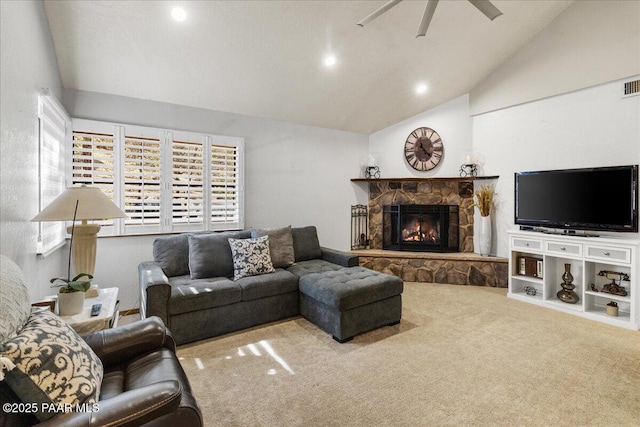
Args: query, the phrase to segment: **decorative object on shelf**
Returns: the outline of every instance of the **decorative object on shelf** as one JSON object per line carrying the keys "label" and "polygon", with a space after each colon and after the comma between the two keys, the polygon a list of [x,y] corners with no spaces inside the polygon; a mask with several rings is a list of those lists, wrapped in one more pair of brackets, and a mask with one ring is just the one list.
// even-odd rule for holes
{"label": "decorative object on shelf", "polygon": [[618,316],[618,305],[616,302],[612,301],[608,303],[605,308],[607,314],[611,316]]}
{"label": "decorative object on shelf", "polygon": [[542,279],[543,277],[543,260],[534,257],[526,256],[517,257],[518,274],[524,276],[534,277]]}
{"label": "decorative object on shelf", "polygon": [[490,255],[492,234],[491,229],[491,214],[495,193],[492,185],[482,185],[474,194],[475,202],[472,206],[478,207],[481,216],[480,217],[478,234],[479,244],[479,251],[482,256],[486,256]]}
{"label": "decorative object on shelf", "polygon": [[433,129],[426,127],[420,127],[411,132],[405,141],[404,150],[405,159],[412,168],[419,171],[428,171],[436,167],[442,158],[444,153],[444,149],[442,140],[439,134]]}
{"label": "decorative object on shelf", "polygon": [[369,160],[364,172],[365,178],[370,179],[380,179],[380,170],[377,161],[377,157],[373,154],[369,154]]}
{"label": "decorative object on shelf", "polygon": [[[622,281],[630,281],[630,277],[627,273],[605,270],[601,270],[597,275],[605,277],[611,281],[611,283],[605,284],[602,289],[601,292],[622,296],[627,296],[628,294],[625,288],[621,284]],[[620,283],[616,283],[616,278],[611,276],[616,276]]]}
{"label": "decorative object on shelf", "polygon": [[592,283],[591,286],[591,291],[596,292],[598,292],[598,290],[595,284]]}
{"label": "decorative object on shelf", "polygon": [[535,296],[537,293],[537,291],[535,287],[531,286],[524,286],[523,289],[527,295],[531,296]]}
{"label": "decorative object on shelf", "polygon": [[578,294],[574,291],[575,287],[572,283],[574,278],[570,271],[571,267],[570,263],[564,263],[565,271],[562,276],[563,283],[561,283],[562,290],[557,293],[557,297],[560,301],[571,304],[576,304],[579,300]]}
{"label": "decorative object on shelf", "polygon": [[477,175],[477,165],[475,164],[469,163],[465,163],[461,165],[459,173],[460,177],[476,177]]}
{"label": "decorative object on shelf", "polygon": [[[73,258],[75,273],[93,274],[95,267],[97,240],[97,234],[100,229],[100,224],[88,224],[86,220],[98,220],[110,218],[127,218],[126,214],[107,197],[99,188],[83,186],[68,188],[30,221],[72,221],[72,225],[67,228],[67,232],[71,234],[70,254]],[[75,224],[76,219],[82,220],[82,224]]]}
{"label": "decorative object on shelf", "polygon": [[465,156],[464,163],[460,166],[459,175],[461,177],[477,177],[480,169],[484,164],[484,157],[480,152],[468,152]]}
{"label": "decorative object on shelf", "polygon": [[368,214],[366,205],[359,204],[359,205],[351,205],[351,250],[362,249],[367,249],[369,245],[368,232]]}

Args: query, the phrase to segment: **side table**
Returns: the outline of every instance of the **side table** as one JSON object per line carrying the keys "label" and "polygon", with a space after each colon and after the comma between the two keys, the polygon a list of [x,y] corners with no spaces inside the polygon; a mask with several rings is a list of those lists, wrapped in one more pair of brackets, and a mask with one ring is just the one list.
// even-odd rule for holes
{"label": "side table", "polygon": [[[83,335],[117,326],[119,316],[117,311],[118,305],[118,287],[110,288],[99,288],[99,296],[85,299],[83,311],[79,314],[68,316],[58,316],[73,327],[79,335]],[[102,304],[101,310],[98,316],[91,317],[90,313],[92,306],[98,303]]]}

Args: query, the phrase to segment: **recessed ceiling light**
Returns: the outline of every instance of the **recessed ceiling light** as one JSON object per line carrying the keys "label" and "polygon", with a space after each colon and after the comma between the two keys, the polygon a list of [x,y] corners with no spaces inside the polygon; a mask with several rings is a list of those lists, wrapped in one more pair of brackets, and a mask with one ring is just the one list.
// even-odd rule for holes
{"label": "recessed ceiling light", "polygon": [[427,85],[423,83],[416,85],[416,89],[415,89],[417,94],[422,94],[426,92],[427,90]]}
{"label": "recessed ceiling light", "polygon": [[337,61],[337,58],[334,56],[326,56],[324,60],[324,65],[327,67],[331,67],[335,65]]}
{"label": "recessed ceiling light", "polygon": [[171,11],[171,15],[173,19],[179,22],[185,21],[187,16],[186,12],[183,8],[179,7],[174,7]]}

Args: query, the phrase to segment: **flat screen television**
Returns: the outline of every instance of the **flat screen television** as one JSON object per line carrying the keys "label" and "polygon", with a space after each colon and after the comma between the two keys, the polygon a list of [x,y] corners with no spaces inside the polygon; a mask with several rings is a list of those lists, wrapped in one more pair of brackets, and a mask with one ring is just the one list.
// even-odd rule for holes
{"label": "flat screen television", "polygon": [[568,230],[584,230],[626,232],[638,232],[638,165],[524,172],[515,173],[515,223],[524,228],[542,228]]}

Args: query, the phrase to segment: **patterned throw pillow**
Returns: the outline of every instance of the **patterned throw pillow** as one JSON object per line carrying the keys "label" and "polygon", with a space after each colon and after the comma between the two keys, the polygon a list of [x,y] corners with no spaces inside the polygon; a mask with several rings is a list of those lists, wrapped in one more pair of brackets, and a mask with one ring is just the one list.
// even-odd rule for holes
{"label": "patterned throw pillow", "polygon": [[101,361],[84,340],[65,322],[49,311],[40,311],[31,315],[23,329],[15,336],[0,345],[0,358],[4,359],[7,368],[6,358],[16,366],[4,372],[5,380],[18,397],[24,402],[32,403],[39,411],[34,414],[40,421],[44,421],[56,415],[62,407],[65,411],[78,409],[76,405],[89,405],[98,402],[103,375],[103,366]]}
{"label": "patterned throw pillow", "polygon": [[229,239],[229,243],[232,251],[234,268],[234,282],[244,277],[252,276],[274,272],[275,270],[272,263],[269,249],[268,236],[264,236],[256,239]]}
{"label": "patterned throw pillow", "polygon": [[25,282],[24,276],[21,270],[12,260],[5,256],[0,256],[0,343],[12,336],[25,324],[29,316],[31,307],[29,294]]}

